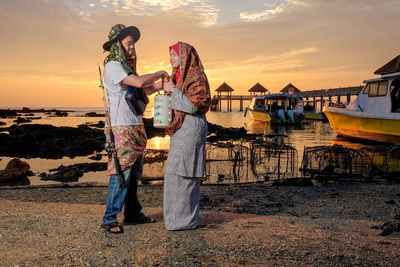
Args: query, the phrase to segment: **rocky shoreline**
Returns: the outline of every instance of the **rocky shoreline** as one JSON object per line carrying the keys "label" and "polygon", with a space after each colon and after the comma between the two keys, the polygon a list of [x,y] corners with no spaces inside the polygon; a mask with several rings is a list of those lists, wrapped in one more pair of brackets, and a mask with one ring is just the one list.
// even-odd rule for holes
{"label": "rocky shoreline", "polygon": [[[104,127],[104,120],[97,123],[82,124],[77,127],[56,127],[51,125],[35,124],[16,124],[9,127],[0,128],[0,156],[20,158],[31,158],[60,159],[64,157],[73,158],[79,156],[90,156],[94,153],[98,155],[89,158],[96,160],[100,160],[102,158],[100,154],[104,149],[105,137],[103,129]],[[105,170],[106,164],[89,163],[96,166],[87,166],[88,163],[81,163],[74,166],[60,166],[56,173],[52,175],[53,170],[49,170],[49,173],[44,173],[38,174],[42,180],[53,180],[61,182],[73,182],[78,180],[85,172],[90,171]],[[252,138],[256,135],[249,135],[244,128],[227,128],[217,125],[209,123],[209,132],[208,141],[210,143],[235,139],[246,138]],[[17,169],[6,168],[5,170],[0,170],[0,185],[12,185],[14,180],[15,185],[29,184],[27,172],[22,173]],[[148,138],[159,136],[165,136],[165,129],[154,128],[152,119],[144,119],[144,124]],[[162,162],[166,160],[167,154],[165,151],[157,151],[146,150],[146,155],[145,159],[148,163],[155,162]],[[10,176],[15,172],[19,175]],[[92,117],[97,114],[91,114]]]}
{"label": "rocky shoreline", "polygon": [[400,221],[400,184],[380,183],[347,183],[317,184],[305,187],[287,186],[269,186],[265,184],[201,185],[201,199],[200,224],[198,229],[191,231],[168,232],[164,230],[162,219],[162,185],[140,185],[139,196],[145,212],[159,221],[155,224],[132,226],[126,226],[124,234],[115,236],[104,232],[99,228],[107,190],[105,185],[91,184],[63,184],[55,186],[0,187],[0,249],[3,253],[1,263],[5,265],[33,265],[120,266],[207,266],[258,265],[266,266],[277,265],[302,266],[306,265],[319,266],[400,266],[400,233],[398,228]]}

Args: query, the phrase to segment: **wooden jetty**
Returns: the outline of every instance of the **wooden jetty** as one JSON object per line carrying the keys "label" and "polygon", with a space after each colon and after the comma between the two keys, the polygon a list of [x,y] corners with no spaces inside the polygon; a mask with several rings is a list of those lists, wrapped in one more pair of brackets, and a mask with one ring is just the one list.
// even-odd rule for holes
{"label": "wooden jetty", "polygon": [[[345,96],[346,102],[350,102],[351,95],[358,95],[361,90],[364,86],[352,86],[340,88],[322,89],[319,90],[303,91],[300,90],[290,83],[279,92],[288,93],[297,95],[300,99],[309,100],[317,100],[322,99],[327,101],[332,102],[332,97],[336,97],[336,102],[341,104],[341,101]],[[234,89],[224,82],[221,86],[216,89],[217,95],[214,95],[211,102],[211,111],[222,111],[222,101],[226,101],[227,105],[227,111],[232,111],[232,101],[239,101],[240,112],[244,110],[243,105],[243,101],[250,101],[253,95],[257,94],[258,95],[264,94],[269,91],[258,83],[247,91],[251,93],[248,95],[231,95]],[[321,103],[321,110],[324,101],[320,101]]]}

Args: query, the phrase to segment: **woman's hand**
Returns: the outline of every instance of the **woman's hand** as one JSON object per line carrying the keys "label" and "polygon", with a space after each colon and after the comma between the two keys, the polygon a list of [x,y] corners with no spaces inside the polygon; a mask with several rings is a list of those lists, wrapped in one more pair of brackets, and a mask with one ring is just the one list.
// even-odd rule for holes
{"label": "woman's hand", "polygon": [[169,77],[165,79],[164,80],[164,84],[163,88],[166,93],[171,93],[172,91],[175,86],[175,85],[170,77]]}

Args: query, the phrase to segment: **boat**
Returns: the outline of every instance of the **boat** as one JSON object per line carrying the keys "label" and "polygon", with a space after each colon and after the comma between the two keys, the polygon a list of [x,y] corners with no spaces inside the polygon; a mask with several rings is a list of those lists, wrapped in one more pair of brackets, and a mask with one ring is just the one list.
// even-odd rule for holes
{"label": "boat", "polygon": [[364,81],[365,85],[360,92],[355,100],[346,105],[330,103],[323,108],[323,111],[327,117],[332,128],[339,134],[346,136],[376,141],[400,144],[400,55],[376,71],[375,74],[380,74],[381,78],[370,79]]}
{"label": "boat", "polygon": [[253,96],[250,104],[245,111],[245,117],[248,111],[252,120],[257,121],[271,123],[290,124],[301,123],[305,118],[304,113],[296,111],[295,108],[297,105],[298,99],[296,95],[288,94],[267,94],[269,95]]}
{"label": "boat", "polygon": [[305,115],[305,120],[318,120],[327,121],[327,117],[325,115],[322,111],[322,107],[320,112],[317,107],[318,103],[321,103],[321,105],[324,105],[325,100],[323,99],[316,99],[314,100],[299,100],[295,108],[296,111],[300,113],[303,112]]}

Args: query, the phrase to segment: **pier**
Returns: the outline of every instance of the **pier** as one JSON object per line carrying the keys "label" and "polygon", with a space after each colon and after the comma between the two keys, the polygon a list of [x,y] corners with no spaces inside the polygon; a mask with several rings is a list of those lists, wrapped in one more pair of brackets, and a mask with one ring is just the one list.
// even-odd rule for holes
{"label": "pier", "polygon": [[[351,96],[354,95],[358,95],[361,90],[364,86],[353,86],[338,88],[325,89],[306,91],[301,91],[291,84],[289,84],[279,92],[286,93],[298,95],[299,99],[306,100],[312,100],[317,101],[318,99],[321,103],[321,109],[322,111],[323,102],[325,102],[320,99],[327,101],[332,102],[332,97],[336,97],[336,103],[341,103],[344,98],[346,102],[350,102]],[[260,88],[258,83],[249,90],[250,94],[248,95],[232,95],[233,90],[230,86],[224,83],[216,89],[217,95],[214,95],[211,102],[211,111],[222,111],[223,103],[221,102],[226,101],[226,111],[232,111],[232,105],[233,101],[239,101],[240,112],[244,110],[244,101],[251,101],[253,94],[260,93],[257,95],[264,95],[268,90],[261,86]],[[225,95],[221,94],[225,91]]]}

